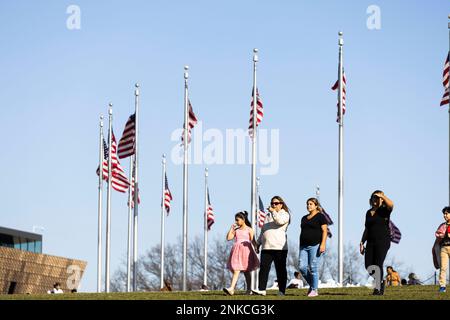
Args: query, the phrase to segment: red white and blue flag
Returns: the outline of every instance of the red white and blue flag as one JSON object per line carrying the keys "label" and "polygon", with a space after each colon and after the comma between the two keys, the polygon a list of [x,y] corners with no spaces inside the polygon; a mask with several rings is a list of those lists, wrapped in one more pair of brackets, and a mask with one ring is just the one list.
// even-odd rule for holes
{"label": "red white and blue flag", "polygon": [[[191,141],[191,131],[194,127],[197,124],[198,120],[193,110],[190,100],[188,100],[188,139],[187,143],[189,144]],[[184,130],[181,136],[181,141],[184,142]]]}
{"label": "red white and blue flag", "polygon": [[[342,80],[342,115],[344,115],[346,110],[346,78],[344,70],[342,73],[343,82]],[[334,90],[338,90],[339,86],[339,78],[332,87],[331,89],[334,91]],[[338,99],[337,108],[338,108],[337,115],[337,122],[339,122],[339,101]]]}
{"label": "red white and blue flag", "polygon": [[[111,185],[114,190],[124,193],[127,191],[130,184],[127,177],[126,178],[125,172],[120,163],[117,156],[117,145],[115,137],[113,132],[112,136],[111,157]],[[104,157],[102,169],[103,179],[107,181],[108,179],[108,167],[109,149],[107,144],[105,140],[103,140],[104,152]],[[97,175],[99,174],[99,170],[97,168]]]}
{"label": "red white and blue flag", "polygon": [[266,216],[266,211],[265,213],[263,203],[260,197],[259,198],[258,216],[257,219],[259,228],[262,228],[265,222]]}
{"label": "red white and blue flag", "polygon": [[215,216],[213,208],[211,204],[209,192],[209,188],[207,188],[207,206],[206,210],[207,210],[206,214],[207,220],[207,225],[208,231],[210,230],[215,221]]}
{"label": "red white and blue flag", "polygon": [[449,63],[450,57],[450,52],[449,52],[446,59],[444,66],[443,74],[443,78],[444,94],[441,100],[440,106],[443,106],[447,104],[450,104],[450,88],[449,84],[450,80],[450,61]]}
{"label": "red white and blue flag", "polygon": [[126,158],[130,156],[135,154],[135,139],[136,135],[135,124],[135,114],[132,114],[129,118],[125,126],[125,128],[122,136],[119,142],[118,149],[118,155],[120,159]]}
{"label": "red white and blue flag", "polygon": [[[256,103],[257,114],[256,121],[256,127],[258,127],[259,123],[261,123],[264,113],[263,108],[263,104],[261,98],[260,99],[258,88],[256,88],[256,94],[257,98]],[[253,89],[252,91],[252,95],[251,108],[250,114],[249,127],[248,128],[250,137],[253,138],[253,130],[254,132],[253,123],[254,120],[253,115],[254,117],[253,103],[254,99],[253,94]]]}
{"label": "red white and blue flag", "polygon": [[168,184],[167,174],[165,174],[165,181],[164,198],[163,200],[165,211],[166,209],[167,215],[169,215],[170,211],[171,204],[170,204],[173,198]]}

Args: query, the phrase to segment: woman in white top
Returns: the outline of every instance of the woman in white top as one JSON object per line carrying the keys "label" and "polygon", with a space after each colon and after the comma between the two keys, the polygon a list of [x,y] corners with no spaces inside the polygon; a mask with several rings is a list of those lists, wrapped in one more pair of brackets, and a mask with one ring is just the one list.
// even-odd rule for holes
{"label": "woman in white top", "polygon": [[282,198],[278,196],[272,198],[270,207],[260,234],[256,243],[257,248],[261,247],[261,253],[259,277],[259,290],[253,290],[254,294],[266,295],[266,288],[269,274],[272,262],[274,262],[279,289],[279,295],[285,295],[286,284],[287,280],[287,274],[286,263],[288,250],[287,241],[287,228],[290,222],[290,214],[289,209]]}

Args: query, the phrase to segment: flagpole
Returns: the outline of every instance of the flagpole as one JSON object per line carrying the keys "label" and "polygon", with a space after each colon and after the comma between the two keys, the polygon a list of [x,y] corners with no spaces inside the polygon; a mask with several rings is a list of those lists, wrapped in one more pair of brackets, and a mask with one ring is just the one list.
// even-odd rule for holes
{"label": "flagpole", "polygon": [[343,247],[343,229],[344,199],[343,192],[344,188],[343,169],[344,160],[343,147],[344,140],[343,137],[344,132],[343,115],[343,74],[342,70],[343,66],[343,33],[339,31],[339,65],[338,74],[339,78],[338,89],[339,90],[338,97],[339,109],[338,113],[339,119],[339,161],[338,168],[338,216],[339,223],[338,232],[338,282],[340,286],[343,286],[343,276],[344,272],[343,267],[344,254]]}
{"label": "flagpole", "polygon": [[182,275],[182,291],[187,291],[187,242],[188,236],[187,237],[188,210],[188,136],[189,122],[188,115],[189,117],[188,104],[188,79],[189,75],[188,73],[189,67],[185,65],[184,70],[184,112],[184,152],[183,175],[183,252]]}
{"label": "flagpole", "polygon": [[[448,202],[450,205],[450,103],[448,104],[449,106],[448,112],[449,114],[449,202]],[[450,21],[448,22],[449,38],[449,53],[448,53],[450,56]],[[450,98],[450,84],[449,82],[447,89],[449,92],[449,100]],[[448,15],[448,19],[450,20],[450,15]]]}
{"label": "flagpole", "polygon": [[138,163],[138,147],[139,125],[139,96],[140,94],[139,89],[139,85],[137,82],[135,85],[135,143],[134,166],[134,214],[134,226],[133,257],[133,291],[137,292],[137,260],[138,252],[137,248],[138,234],[138,222],[139,194]]}
{"label": "flagpole", "polygon": [[103,134],[103,116],[100,116],[100,121],[99,125],[100,129],[99,140],[99,174],[98,197],[98,234],[97,257],[97,292],[99,293],[101,292],[101,288],[102,266],[101,268],[102,258],[102,204],[103,198],[102,200],[103,186],[103,165],[104,157]]}
{"label": "flagpole", "polygon": [[[254,233],[254,240],[258,239],[259,235],[258,228],[259,230],[259,218],[257,214],[256,216],[253,224],[255,232]],[[259,268],[254,271],[255,272],[254,279],[254,289],[258,289],[259,283]],[[258,176],[256,179],[256,197],[259,201],[260,194],[260,179]],[[259,202],[258,200],[256,203],[256,211],[259,213],[260,210],[264,210],[264,208],[260,208],[259,206]]]}
{"label": "flagpole", "polygon": [[[255,231],[254,234],[255,236],[253,237],[257,238],[259,236],[258,227],[259,223],[259,219],[258,214],[253,224],[253,227]],[[260,179],[258,176],[256,179],[256,197],[257,199],[260,195]],[[261,209],[265,209],[259,207],[259,200],[256,204],[256,209],[258,213]]]}
{"label": "flagpole", "polygon": [[[258,58],[258,49],[255,48],[253,51],[254,52],[253,57],[253,123],[252,154],[252,161],[251,184],[251,219],[253,225],[256,220],[256,165],[257,157],[256,153],[257,147],[257,96],[256,77],[256,73]],[[256,272],[252,270],[251,275],[252,284],[251,289],[256,291]]]}
{"label": "flagpole", "polygon": [[161,217],[161,245],[160,278],[160,288],[162,289],[164,286],[164,271],[165,239],[165,204],[164,206],[165,198],[165,187],[166,165],[166,157],[164,153],[162,156],[162,184]]}
{"label": "flagpole", "polygon": [[110,232],[111,230],[111,186],[112,152],[112,112],[113,103],[109,103],[109,131],[108,144],[109,148],[108,157],[108,177],[107,200],[107,206],[106,229],[106,246],[105,253],[106,257],[105,262],[105,292],[108,293],[110,292],[110,244],[111,236]]}
{"label": "flagpole", "polygon": [[204,270],[203,283],[206,287],[207,285],[207,262],[208,242],[208,168],[205,168],[205,201],[204,222]]}
{"label": "flagpole", "polygon": [[132,252],[133,220],[133,214],[131,204],[133,200],[132,197],[132,189],[131,184],[132,186],[134,160],[132,155],[130,158],[130,172],[129,176],[130,186],[128,196],[128,227],[127,260],[127,275],[126,292],[131,292],[131,269]]}

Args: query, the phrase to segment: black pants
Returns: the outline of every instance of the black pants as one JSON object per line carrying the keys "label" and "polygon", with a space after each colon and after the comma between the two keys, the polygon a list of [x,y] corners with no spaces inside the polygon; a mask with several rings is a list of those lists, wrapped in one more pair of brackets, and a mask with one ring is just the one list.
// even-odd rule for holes
{"label": "black pants", "polygon": [[387,253],[390,247],[390,241],[384,241],[386,242],[374,243],[367,242],[365,256],[365,263],[366,271],[369,266],[374,265],[380,267],[380,280],[383,281],[383,270],[384,272],[383,266]]}
{"label": "black pants", "polygon": [[259,290],[266,290],[268,278],[272,262],[274,261],[277,278],[279,289],[280,292],[285,293],[286,286],[287,280],[287,274],[286,263],[288,250],[261,250],[261,260],[259,274]]}

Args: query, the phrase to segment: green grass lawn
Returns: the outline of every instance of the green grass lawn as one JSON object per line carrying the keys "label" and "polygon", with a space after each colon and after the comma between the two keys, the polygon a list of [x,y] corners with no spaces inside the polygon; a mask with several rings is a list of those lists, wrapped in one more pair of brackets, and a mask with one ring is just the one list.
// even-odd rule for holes
{"label": "green grass lawn", "polygon": [[288,289],[285,297],[277,297],[277,291],[267,290],[267,296],[250,296],[244,295],[244,291],[237,291],[234,296],[225,296],[222,291],[197,292],[153,292],[96,294],[98,293],[81,293],[71,294],[71,293],[55,295],[51,294],[41,295],[0,295],[0,300],[106,300],[208,300],[307,300],[394,300],[450,300],[450,290],[446,293],[438,293],[438,286],[404,286],[406,287],[387,288],[384,296],[371,296],[372,289],[366,288],[351,288],[321,289],[319,297],[313,298],[306,297],[306,289]]}

